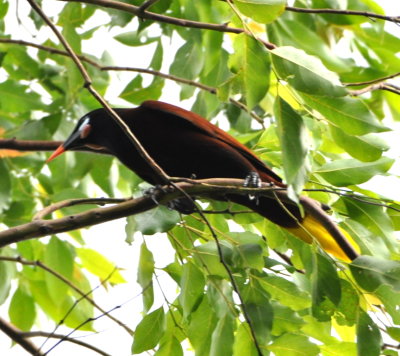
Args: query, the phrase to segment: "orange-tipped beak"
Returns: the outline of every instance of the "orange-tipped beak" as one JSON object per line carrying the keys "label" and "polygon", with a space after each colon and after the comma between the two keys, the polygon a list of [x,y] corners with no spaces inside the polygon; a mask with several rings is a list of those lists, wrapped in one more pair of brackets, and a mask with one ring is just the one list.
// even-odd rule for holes
{"label": "orange-tipped beak", "polygon": [[62,154],[64,151],[65,153],[65,149],[63,145],[60,145],[52,154],[46,161],[46,163],[48,163],[58,156]]}

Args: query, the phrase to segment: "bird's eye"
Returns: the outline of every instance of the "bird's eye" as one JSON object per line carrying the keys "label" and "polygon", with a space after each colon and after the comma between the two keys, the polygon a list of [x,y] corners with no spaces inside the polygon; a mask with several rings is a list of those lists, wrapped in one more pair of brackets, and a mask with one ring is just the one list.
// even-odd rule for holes
{"label": "bird's eye", "polygon": [[83,139],[87,138],[90,133],[92,128],[90,124],[87,124],[83,126],[80,131],[80,138]]}
{"label": "bird's eye", "polygon": [[85,119],[80,126],[78,130],[80,135],[80,138],[83,139],[87,138],[91,131],[91,126],[89,123],[89,118],[85,118]]}

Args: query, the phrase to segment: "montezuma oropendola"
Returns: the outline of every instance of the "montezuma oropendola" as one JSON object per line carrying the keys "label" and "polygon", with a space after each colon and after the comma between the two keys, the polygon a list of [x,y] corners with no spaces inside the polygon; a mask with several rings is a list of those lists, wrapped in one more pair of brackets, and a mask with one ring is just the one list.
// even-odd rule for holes
{"label": "montezuma oropendola", "polygon": [[[252,151],[225,132],[197,114],[166,103],[155,101],[145,101],[139,107],[131,109],[115,109],[116,112],[128,126],[148,153],[169,176],[188,178],[194,176],[198,179],[213,178],[235,178],[244,179],[252,172],[256,172],[262,181],[271,183],[279,187],[285,187],[280,177],[262,162]],[[51,156],[48,162],[67,150],[84,146],[95,148],[105,148],[144,180],[154,185],[164,183],[161,179],[135,149],[131,141],[105,109],[101,108],[93,111],[82,117],[69,137]],[[262,196],[252,200],[247,195],[231,194],[223,198],[247,207],[280,226],[286,228],[293,234],[309,244],[314,237],[326,251],[343,260],[350,260],[330,234],[315,217],[308,215],[302,216],[298,207],[294,204],[283,203],[272,198]],[[341,229],[342,233],[357,250],[358,247],[349,235]]]}

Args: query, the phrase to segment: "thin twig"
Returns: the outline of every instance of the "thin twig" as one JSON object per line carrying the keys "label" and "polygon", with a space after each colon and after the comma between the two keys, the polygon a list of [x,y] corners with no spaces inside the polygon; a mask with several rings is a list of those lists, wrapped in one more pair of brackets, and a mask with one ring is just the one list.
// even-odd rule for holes
{"label": "thin twig", "polygon": [[377,90],[383,90],[391,92],[395,94],[400,95],[400,88],[392,84],[387,84],[389,83],[381,82],[383,83],[378,83],[370,85],[364,88],[357,90],[349,90],[349,94],[353,96],[357,96],[370,92]]}
{"label": "thin twig", "polygon": [[[172,17],[146,11],[144,12],[139,11],[140,7],[112,0],[57,0],[60,1],[85,3],[124,11],[132,14],[142,19],[146,19],[189,28],[194,28],[212,30],[220,32],[237,33],[235,34],[248,33],[245,29],[229,27],[225,24],[217,24],[207,23]],[[277,47],[273,44],[263,40],[262,42],[265,46],[267,48],[271,50]]]}
{"label": "thin twig", "polygon": [[344,86],[358,86],[374,84],[380,82],[386,81],[386,80],[394,78],[398,76],[400,76],[400,72],[396,72],[398,73],[393,74],[383,77],[378,78],[368,81],[361,82],[347,83],[343,83]]}
{"label": "thin twig", "polygon": [[[102,71],[126,71],[152,75],[176,82],[192,86],[208,92],[215,95],[217,94],[217,88],[213,87],[191,80],[173,75],[150,69],[144,68],[124,66],[103,66],[99,63],[83,55],[78,55],[78,57],[81,61],[89,64]],[[32,47],[54,54],[70,57],[69,56],[68,52],[48,46],[40,45],[34,43],[21,40],[17,40],[0,38],[0,43],[5,43]],[[235,99],[229,98],[230,102],[242,110],[246,112],[262,125],[263,123],[263,119],[253,111],[249,111],[246,105]]]}
{"label": "thin twig", "polygon": [[300,8],[296,7],[286,6],[285,10],[289,11],[301,13],[322,14],[330,14],[347,15],[360,16],[379,19],[396,23],[400,23],[400,16],[388,16],[370,12],[364,11],[348,10],[332,9],[326,8],[328,9],[322,9]]}
{"label": "thin twig", "polygon": [[106,198],[96,198],[74,199],[70,199],[58,202],[50,205],[39,211],[34,215],[33,220],[39,220],[52,213],[63,208],[79,205],[93,204],[102,206],[106,204],[113,204],[120,203],[129,199],[130,198]]}
{"label": "thin twig", "polygon": [[57,334],[41,331],[33,331],[29,332],[22,332],[20,333],[22,337],[27,338],[40,337],[44,337],[57,339],[61,339],[81,346],[91,350],[98,353],[99,354],[105,356],[111,356],[113,355],[109,354],[102,350],[94,346],[82,341],[78,340],[79,339],[69,337],[61,334]]}
{"label": "thin twig", "polygon": [[[64,142],[60,141],[47,141],[25,140],[17,140],[15,137],[10,139],[0,139],[0,149],[8,149],[20,151],[24,152],[28,151],[32,151],[36,152],[41,151],[53,151]],[[111,154],[104,149],[95,150],[88,147],[83,147],[78,149],[70,149],[75,151],[92,152],[104,154]]]}
{"label": "thin twig", "polygon": [[[72,305],[67,311],[62,318],[56,325],[52,333],[54,334],[58,329],[61,325],[63,325],[68,316],[70,315],[75,308],[81,301],[85,299],[97,289],[101,286],[104,286],[105,284],[112,276],[117,270],[117,267],[114,267],[113,269],[105,279],[101,281],[101,283],[97,285],[93,288],[77,299],[76,299]],[[46,343],[49,339],[50,338],[46,338],[44,342],[42,344],[40,348],[41,349],[43,349]],[[111,314],[106,314],[109,315]]]}
{"label": "thin twig", "polygon": [[143,13],[144,12],[154,4],[160,0],[147,0],[145,1],[144,1],[142,5],[139,6],[139,12]]}
{"label": "thin twig", "polygon": [[31,342],[31,341],[26,339],[20,329],[17,328],[9,322],[4,319],[0,317],[0,330],[4,332],[8,337],[32,355],[37,356],[44,356],[44,354],[40,351],[38,347]]}
{"label": "thin twig", "polygon": [[66,335],[62,335],[62,336],[58,342],[45,352],[44,356],[46,356],[60,344],[68,338],[76,331],[83,327],[85,325],[90,322],[93,322],[103,317],[108,315],[113,311],[120,308],[119,304],[118,306],[112,308],[108,311],[106,311],[102,314],[96,317],[90,318],[89,318],[81,323],[75,328]]}
{"label": "thin twig", "polygon": [[[84,292],[77,287],[71,282],[62,275],[45,264],[40,261],[30,261],[20,257],[0,256],[0,261],[7,261],[21,264],[26,265],[38,267],[42,269],[51,274],[61,281],[67,285],[76,292],[82,297],[83,297],[97,309],[101,312],[105,314],[105,310],[102,308],[91,298]],[[117,319],[111,315],[107,316],[116,323],[123,328],[131,335],[133,335],[133,330]]]}

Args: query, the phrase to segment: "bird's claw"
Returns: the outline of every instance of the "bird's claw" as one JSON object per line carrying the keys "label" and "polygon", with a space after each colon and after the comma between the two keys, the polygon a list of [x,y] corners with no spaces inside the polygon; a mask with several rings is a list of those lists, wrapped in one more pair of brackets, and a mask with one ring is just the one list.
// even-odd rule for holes
{"label": "bird's claw", "polygon": [[[253,188],[261,188],[262,184],[261,177],[260,179],[259,173],[251,171],[245,178],[244,183],[244,187]],[[256,200],[256,204],[258,204],[258,196],[255,194],[250,194],[248,195],[250,200]]]}
{"label": "bird's claw", "polygon": [[157,185],[144,190],[143,194],[148,197],[157,205],[159,205],[160,204],[158,200],[156,199],[157,193],[162,192],[162,193],[166,193],[169,191],[164,186],[160,185]]}

